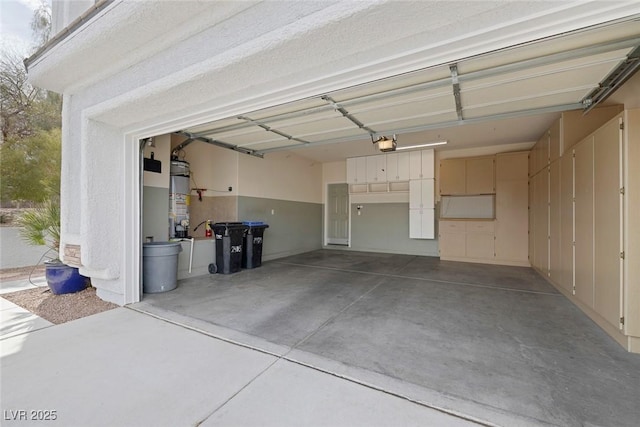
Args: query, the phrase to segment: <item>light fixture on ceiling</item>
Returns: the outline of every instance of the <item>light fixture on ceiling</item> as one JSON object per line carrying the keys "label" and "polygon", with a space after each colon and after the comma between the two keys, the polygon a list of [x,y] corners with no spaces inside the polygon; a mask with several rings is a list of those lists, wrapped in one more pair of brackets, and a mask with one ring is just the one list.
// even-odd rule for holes
{"label": "light fixture on ceiling", "polygon": [[376,140],[374,140],[372,135],[372,143],[378,144],[378,148],[381,152],[385,152],[396,151],[397,141],[396,135],[393,135],[392,140],[385,136],[381,136]]}
{"label": "light fixture on ceiling", "polygon": [[445,141],[440,141],[428,143],[420,144],[413,145],[400,147],[396,147],[395,150],[404,150],[434,146],[444,145],[448,143],[448,141],[444,140]]}
{"label": "light fixture on ceiling", "polygon": [[149,147],[155,148],[156,146],[155,141],[153,137],[148,137],[146,141],[146,146]]}

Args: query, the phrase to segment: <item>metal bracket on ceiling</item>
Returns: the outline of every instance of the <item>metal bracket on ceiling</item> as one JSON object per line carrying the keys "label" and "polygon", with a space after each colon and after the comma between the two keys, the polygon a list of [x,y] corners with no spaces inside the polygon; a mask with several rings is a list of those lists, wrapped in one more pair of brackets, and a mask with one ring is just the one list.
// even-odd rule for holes
{"label": "metal bracket on ceiling", "polygon": [[[190,138],[187,139],[175,147],[172,151],[172,153],[176,153],[182,150],[187,146],[193,142],[194,142],[194,139]],[[177,134],[182,136],[183,135],[178,132],[175,133]]]}
{"label": "metal bracket on ceiling", "polygon": [[[263,158],[263,154],[253,150],[226,143],[222,141],[212,139],[201,135],[195,134],[190,133],[185,131],[178,131],[173,133],[180,135],[185,136],[189,139],[181,144],[181,145],[188,141],[190,143],[197,140],[203,142],[223,148],[229,149],[238,152],[256,157]],[[179,146],[172,151],[176,151]]]}
{"label": "metal bracket on ceiling", "polygon": [[353,123],[359,128],[368,132],[373,139],[376,132],[366,126],[356,118],[352,115],[343,107],[329,96],[324,94],[321,98],[332,106],[334,110],[340,113],[344,117]]}
{"label": "metal bracket on ceiling", "polygon": [[585,114],[607,99],[611,94],[621,86],[640,69],[640,45],[628,54],[626,59],[619,64],[603,81],[582,100],[583,108]]}
{"label": "metal bracket on ceiling", "polygon": [[459,120],[464,120],[463,116],[461,100],[460,86],[458,77],[458,73],[457,64],[453,64],[449,66],[451,74],[452,84],[453,90],[453,94],[455,101],[457,115]]}
{"label": "metal bracket on ceiling", "polygon": [[283,137],[289,140],[300,142],[304,144],[308,144],[310,142],[285,133],[273,128],[262,122],[258,120],[252,119],[246,116],[238,116],[237,118],[253,124],[258,126],[269,132],[271,132]]}
{"label": "metal bracket on ceiling", "polygon": [[[560,112],[579,109],[582,105],[579,103],[571,103],[533,109],[516,111],[508,113],[503,113],[466,119],[435,123],[431,124],[412,127],[400,128],[390,128],[384,130],[377,134],[400,134],[413,133],[428,130],[432,130],[455,127],[468,124],[476,124],[491,121],[522,117],[533,115]],[[349,137],[344,137],[314,142],[308,145],[313,147],[344,142],[363,140],[362,134]],[[304,147],[305,145],[301,144],[291,146],[270,148],[256,151],[261,154]]]}

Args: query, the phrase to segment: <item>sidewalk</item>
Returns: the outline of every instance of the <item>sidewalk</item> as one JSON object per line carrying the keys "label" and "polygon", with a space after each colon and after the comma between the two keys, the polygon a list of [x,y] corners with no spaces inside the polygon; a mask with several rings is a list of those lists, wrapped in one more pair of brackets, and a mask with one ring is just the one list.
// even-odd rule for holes
{"label": "sidewalk", "polygon": [[289,361],[281,357],[227,342],[127,308],[119,308],[63,324],[0,338],[1,400],[2,426],[42,424],[33,417],[48,416],[47,425],[82,426],[213,426],[226,425],[321,426],[361,426],[415,425],[466,426],[474,423],[369,387]]}
{"label": "sidewalk", "polygon": [[31,284],[27,279],[8,282],[0,282],[0,339],[7,338],[48,327],[54,324],[1,297],[3,294],[40,287],[44,290],[47,285],[45,277],[38,277],[31,280],[35,284]]}

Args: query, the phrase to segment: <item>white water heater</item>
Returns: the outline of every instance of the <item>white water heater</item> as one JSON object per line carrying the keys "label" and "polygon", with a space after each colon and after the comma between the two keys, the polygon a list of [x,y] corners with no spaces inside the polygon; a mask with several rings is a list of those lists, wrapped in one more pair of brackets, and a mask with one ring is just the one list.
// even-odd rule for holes
{"label": "white water heater", "polygon": [[172,160],[170,168],[169,205],[169,238],[187,238],[189,233],[189,216],[190,194],[190,171],[188,162],[179,160]]}

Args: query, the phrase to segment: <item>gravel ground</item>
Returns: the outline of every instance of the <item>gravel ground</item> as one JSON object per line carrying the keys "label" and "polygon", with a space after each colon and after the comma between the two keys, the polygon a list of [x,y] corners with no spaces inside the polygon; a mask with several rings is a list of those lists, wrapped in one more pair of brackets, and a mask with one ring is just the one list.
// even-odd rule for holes
{"label": "gravel ground", "polygon": [[[80,292],[70,294],[56,295],[52,294],[46,286],[37,288],[14,292],[1,295],[2,297],[55,324],[59,324],[74,320],[118,307],[116,304],[110,303],[102,300],[96,296],[95,288],[90,287]],[[17,279],[2,279],[5,280],[19,280]],[[28,278],[28,271],[26,275]]]}

